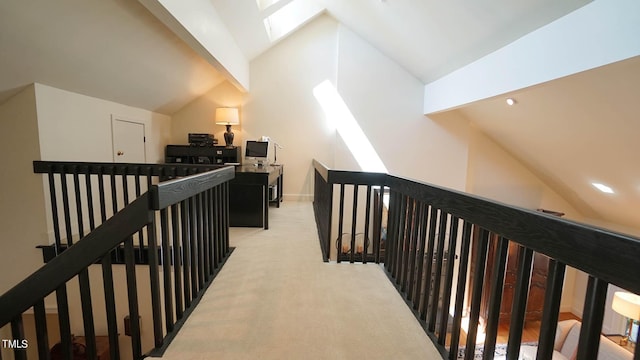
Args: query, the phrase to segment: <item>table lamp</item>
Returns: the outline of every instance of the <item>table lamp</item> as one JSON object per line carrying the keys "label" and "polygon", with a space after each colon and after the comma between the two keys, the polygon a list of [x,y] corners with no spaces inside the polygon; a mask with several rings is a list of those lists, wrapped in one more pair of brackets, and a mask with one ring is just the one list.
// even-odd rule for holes
{"label": "table lamp", "polygon": [[626,345],[631,337],[633,324],[634,320],[640,319],[640,296],[631,293],[623,292],[615,292],[613,297],[612,308],[614,311],[628,319],[628,323],[629,325],[623,338],[620,342],[621,345]]}
{"label": "table lamp", "polygon": [[237,108],[228,107],[218,108],[216,110],[215,123],[218,125],[226,125],[226,131],[224,134],[224,136],[226,147],[230,148],[234,146],[233,145],[234,134],[231,130],[231,125],[235,125],[239,124],[239,117]]}

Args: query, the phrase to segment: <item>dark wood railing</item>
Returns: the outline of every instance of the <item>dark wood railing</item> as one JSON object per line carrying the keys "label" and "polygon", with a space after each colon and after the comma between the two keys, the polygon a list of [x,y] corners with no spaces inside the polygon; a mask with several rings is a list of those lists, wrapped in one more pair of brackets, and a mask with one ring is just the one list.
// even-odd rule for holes
{"label": "dark wood railing", "polygon": [[[458,348],[465,348],[465,359],[473,359],[479,322],[483,289],[490,292],[485,326],[484,359],[492,359],[496,344],[509,244],[516,244],[518,249],[518,265],[511,310],[506,359],[517,359],[519,355],[531,278],[532,259],[535,252],[550,258],[540,330],[537,359],[551,359],[559,313],[565,269],[568,265],[589,274],[577,359],[597,359],[608,283],[640,294],[640,281],[635,271],[640,257],[640,239],[561,219],[544,213],[513,207],[464,193],[390,175],[374,173],[335,171],[314,160],[316,176],[314,208],[318,222],[321,246],[328,253],[333,238],[340,242],[344,222],[350,220],[353,229],[357,216],[344,217],[345,186],[367,185],[367,195],[361,200],[354,189],[351,214],[377,212],[372,205],[369,187],[373,185],[389,192],[388,215],[382,222],[364,223],[364,228],[371,227],[371,233],[383,233],[386,227],[384,268],[444,358],[457,360]],[[466,342],[461,341],[462,315],[469,315],[469,325],[466,331]],[[332,207],[334,185],[340,189],[338,210]],[[496,249],[495,257],[487,262],[487,254],[490,247]],[[485,272],[492,274],[488,284],[485,280]],[[338,250],[336,261],[344,259]],[[635,359],[640,359],[640,351],[636,351]],[[354,258],[352,245],[350,259]]]}
{"label": "dark wood railing", "polygon": [[[38,356],[42,359],[49,359],[49,349],[45,308],[45,296],[55,293],[63,359],[70,359],[73,351],[71,319],[81,316],[84,334],[87,358],[96,358],[95,314],[106,318],[111,360],[120,358],[118,319],[114,284],[126,284],[132,358],[139,359],[143,357],[140,316],[140,308],[152,308],[153,347],[144,351],[155,357],[163,352],[196,305],[230,253],[228,238],[228,183],[235,173],[231,166],[205,172],[205,167],[139,164],[35,163],[36,172],[47,172],[52,192],[52,212],[54,219],[57,213],[56,192],[62,192],[64,224],[69,230],[71,225],[66,179],[70,176],[74,183],[79,235],[78,241],[72,241],[73,231],[67,230],[66,249],[33,274],[0,297],[0,327],[11,322],[12,338],[20,341],[25,338],[22,314],[33,307],[37,337]],[[103,178],[107,178],[114,185],[116,174],[123,176],[123,189],[128,188],[127,177],[132,168],[134,173],[137,197],[129,203],[126,191],[122,208],[116,205],[117,197],[112,191],[113,216],[106,215]],[[143,231],[146,235],[147,259],[144,269],[136,265],[133,239]],[[76,277],[78,281],[81,309],[71,309],[68,288]],[[94,179],[98,183],[101,224],[97,225],[91,198]],[[121,248],[125,272],[121,279],[114,269],[112,252]],[[80,176],[85,176],[87,207],[88,214],[81,214]],[[96,299],[92,294],[91,283],[102,283],[104,299]],[[141,287],[137,282],[136,272],[149,272],[149,286]],[[101,265],[102,277],[97,279],[89,275],[89,268],[96,262]],[[147,176],[148,192],[138,194],[138,177]],[[196,174],[155,184],[149,178],[153,176],[169,178],[191,174]],[[15,348],[15,359],[26,359],[26,349]],[[83,235],[83,219],[85,215],[89,217],[90,231]],[[149,303],[139,301],[138,294],[148,290]],[[60,231],[56,230],[56,245],[61,246]],[[54,181],[54,174],[60,174],[60,188]],[[104,309],[97,309],[96,303],[105,303]]]}

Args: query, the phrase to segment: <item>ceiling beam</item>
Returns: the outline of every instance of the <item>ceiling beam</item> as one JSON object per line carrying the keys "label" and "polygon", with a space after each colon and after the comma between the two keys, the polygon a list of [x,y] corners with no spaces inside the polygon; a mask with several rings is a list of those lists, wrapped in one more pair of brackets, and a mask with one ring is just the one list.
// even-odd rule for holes
{"label": "ceiling beam", "polygon": [[512,43],[496,51],[425,86],[424,99],[424,114],[431,114],[456,108],[477,101],[500,95],[640,55],[640,42],[637,37],[640,32],[640,2],[636,0],[597,0],[561,18],[526,35]]}
{"label": "ceiling beam", "polygon": [[249,91],[249,63],[220,17],[210,0],[139,0],[147,9],[202,57],[211,64],[241,91]]}

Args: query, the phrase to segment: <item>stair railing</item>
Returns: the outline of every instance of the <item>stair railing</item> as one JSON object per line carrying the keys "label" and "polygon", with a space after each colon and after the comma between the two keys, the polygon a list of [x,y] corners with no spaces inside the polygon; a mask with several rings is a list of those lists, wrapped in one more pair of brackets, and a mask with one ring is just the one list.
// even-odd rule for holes
{"label": "stair railing", "polygon": [[[22,314],[32,308],[35,319],[38,355],[41,360],[49,358],[50,345],[48,339],[45,299],[50,293],[55,295],[63,358],[70,358],[73,351],[72,330],[84,332],[87,358],[96,358],[96,312],[106,317],[111,359],[120,359],[120,340],[124,329],[119,328],[114,284],[126,283],[129,326],[126,330],[131,338],[131,358],[140,360],[145,354],[155,356],[163,352],[197,304],[230,253],[228,238],[228,183],[236,174],[231,166],[218,169],[150,185],[147,192],[143,193],[52,259],[41,268],[0,297],[0,327],[10,323],[14,342],[25,339]],[[147,235],[148,256],[146,269],[136,266],[133,237],[144,229]],[[141,333],[140,309],[151,307],[153,344],[143,352],[143,340]],[[77,278],[79,284],[81,310],[70,308],[69,284]],[[149,272],[148,303],[140,303],[139,294],[145,291],[137,283],[137,272]],[[114,270],[113,251],[122,248],[125,275],[121,279]],[[172,177],[185,174],[173,167],[157,172],[158,167],[140,164],[159,176]],[[104,299],[97,302],[92,295],[94,281],[103,284]],[[97,262],[101,269],[101,280],[90,276],[89,268]],[[26,350],[17,346],[14,350],[15,359],[26,359]],[[84,167],[99,168],[105,164],[67,164],[71,169]],[[72,329],[71,322],[81,314],[83,329]],[[100,310],[96,303],[105,303],[104,308]],[[55,170],[48,170],[50,179]],[[123,164],[112,164],[117,168]]]}
{"label": "stair railing", "polygon": [[[560,218],[541,212],[514,207],[460,192],[387,174],[332,170],[314,160],[315,182],[314,206],[321,246],[327,255],[335,237],[338,243],[338,254],[331,259],[364,262],[353,250],[354,241],[352,236],[350,252],[340,251],[344,229],[349,227],[351,234],[360,233],[384,234],[384,257],[376,259],[384,263],[386,272],[444,358],[458,359],[458,348],[465,348],[465,360],[473,359],[479,327],[479,318],[483,292],[489,292],[484,345],[485,358],[492,358],[496,345],[509,244],[516,244],[518,249],[518,265],[512,303],[505,305],[511,309],[506,359],[517,359],[519,355],[531,280],[534,252],[550,258],[538,345],[538,359],[552,358],[566,266],[570,266],[589,274],[577,355],[578,359],[597,359],[608,284],[613,284],[636,294],[640,294],[640,281],[635,271],[640,260],[640,239]],[[379,214],[380,210],[372,199],[380,198],[388,192],[387,215],[377,221],[369,222],[369,214]],[[489,246],[497,250],[494,260],[487,259]],[[366,196],[360,196],[357,187],[367,185]],[[469,327],[462,329],[462,316],[468,316]],[[372,241],[380,250],[381,238],[373,236]],[[461,331],[466,333],[466,342],[461,341]],[[340,189],[339,195],[334,194],[334,186]],[[640,359],[640,351],[636,351],[635,359]],[[340,205],[334,206],[334,196]],[[488,282],[485,272],[491,276]],[[351,216],[343,215],[350,210]]]}

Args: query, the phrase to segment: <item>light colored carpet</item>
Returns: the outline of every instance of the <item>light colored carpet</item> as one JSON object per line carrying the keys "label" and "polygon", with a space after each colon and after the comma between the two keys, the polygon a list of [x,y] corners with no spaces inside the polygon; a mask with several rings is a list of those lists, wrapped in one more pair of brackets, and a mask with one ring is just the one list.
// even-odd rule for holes
{"label": "light colored carpet", "polygon": [[319,246],[311,202],[284,202],[281,208],[270,208],[270,229],[231,228],[231,243],[236,249],[205,295],[201,302],[164,355],[163,359],[375,359],[439,359],[439,355],[397,292],[387,278],[380,266],[373,264],[364,265],[323,263]]}

